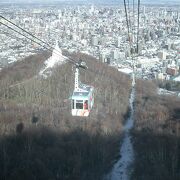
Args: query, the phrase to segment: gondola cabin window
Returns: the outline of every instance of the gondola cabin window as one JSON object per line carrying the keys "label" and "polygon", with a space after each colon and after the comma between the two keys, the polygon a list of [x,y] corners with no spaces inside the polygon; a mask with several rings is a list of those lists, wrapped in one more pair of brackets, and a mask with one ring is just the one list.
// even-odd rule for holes
{"label": "gondola cabin window", "polygon": [[76,109],[83,109],[83,100],[76,100]]}

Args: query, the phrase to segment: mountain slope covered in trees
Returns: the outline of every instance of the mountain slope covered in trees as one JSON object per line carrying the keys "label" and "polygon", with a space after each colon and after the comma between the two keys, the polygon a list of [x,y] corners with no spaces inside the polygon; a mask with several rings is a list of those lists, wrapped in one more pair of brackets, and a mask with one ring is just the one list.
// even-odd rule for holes
{"label": "mountain slope covered in trees", "polygon": [[148,180],[156,179],[161,180],[176,180],[180,179],[180,99],[176,96],[169,96],[157,95],[157,87],[155,82],[147,82],[138,80],[136,87],[135,116],[135,125],[133,131],[133,141],[135,152],[135,156],[134,171],[132,175],[132,179],[143,180],[145,179]]}
{"label": "mountain slope covered in trees", "polygon": [[74,72],[70,63],[66,63],[53,69],[52,74],[46,79],[38,75],[43,66],[44,61],[51,55],[45,52],[44,53],[28,57],[20,62],[17,62],[11,66],[2,70],[0,74],[0,151],[2,155],[0,161],[0,173],[1,179],[60,179],[82,179],[91,180],[102,179],[103,174],[111,169],[112,165],[117,158],[119,151],[119,146],[123,123],[128,114],[128,101],[131,85],[131,81],[128,76],[119,72],[115,69],[99,62],[90,56],[83,54],[71,54],[64,52],[65,55],[70,56],[75,60],[81,59],[86,62],[91,71],[80,71],[81,82],[95,86],[95,104],[89,117],[85,118],[76,117],[72,117],[70,111],[70,102],[69,98],[72,92],[74,83]]}

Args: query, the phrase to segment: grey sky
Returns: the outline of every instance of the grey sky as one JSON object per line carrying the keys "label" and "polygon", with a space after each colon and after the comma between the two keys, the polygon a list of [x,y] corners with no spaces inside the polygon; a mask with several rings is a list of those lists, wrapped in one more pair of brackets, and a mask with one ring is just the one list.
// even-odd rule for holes
{"label": "grey sky", "polygon": [[[40,3],[45,2],[43,3],[52,2],[60,2],[64,1],[64,2],[68,1],[69,3],[69,1],[76,2],[76,1],[81,2],[93,3],[94,1],[94,3],[98,2],[105,3],[110,2],[110,3],[114,2],[119,3],[123,2],[123,0],[0,0],[0,2],[9,3],[7,2],[12,3],[21,2],[25,3],[29,3],[42,2]],[[180,0],[141,0],[142,5],[144,3],[169,3],[167,4],[171,3],[170,4],[176,3],[180,3]],[[128,1],[131,2],[131,0]]]}
{"label": "grey sky", "polygon": [[[54,1],[58,2],[65,1],[84,1],[88,2],[89,1],[90,2],[94,0],[0,0],[0,2],[25,2],[29,1],[32,2],[36,2],[41,1],[46,2],[50,1],[50,2]],[[179,0],[158,0],[161,2],[179,2]],[[157,3],[157,0],[141,0],[141,2],[149,2],[156,1]],[[110,0],[102,0],[100,1],[105,2],[110,1]],[[119,0],[119,2],[123,1],[124,0]],[[111,0],[112,1],[114,0]],[[115,0],[116,1],[118,0]]]}

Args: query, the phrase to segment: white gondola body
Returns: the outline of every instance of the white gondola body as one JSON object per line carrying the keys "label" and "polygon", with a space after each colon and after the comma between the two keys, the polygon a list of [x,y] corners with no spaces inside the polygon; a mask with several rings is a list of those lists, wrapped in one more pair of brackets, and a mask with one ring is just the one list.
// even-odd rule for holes
{"label": "white gondola body", "polygon": [[75,78],[75,85],[73,93],[71,97],[71,108],[72,116],[80,116],[85,117],[89,116],[89,114],[93,106],[94,102],[94,87],[92,86],[83,84],[79,82],[79,68],[76,67]]}

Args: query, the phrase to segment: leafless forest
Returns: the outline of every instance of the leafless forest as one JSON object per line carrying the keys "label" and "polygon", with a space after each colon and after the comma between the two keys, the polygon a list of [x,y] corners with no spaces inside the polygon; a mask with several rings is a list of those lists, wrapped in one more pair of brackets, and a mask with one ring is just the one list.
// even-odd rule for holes
{"label": "leafless forest", "polygon": [[[136,87],[137,93],[135,105],[135,126],[133,131],[135,154],[136,154],[134,168],[134,172],[132,175],[132,179],[143,180],[151,180],[155,179],[162,180],[176,180],[180,179],[180,99],[175,96],[167,96],[157,95],[157,83],[153,82],[138,81]],[[170,82],[163,82],[164,85]],[[176,84],[176,88],[179,86]]]}
{"label": "leafless forest", "polygon": [[0,173],[1,179],[19,179],[31,179],[40,179],[87,180],[98,180],[102,179],[102,175],[110,169],[118,155],[120,139],[123,123],[128,114],[128,102],[131,80],[127,76],[108,66],[97,61],[90,56],[82,54],[71,54],[64,52],[65,55],[70,56],[75,60],[81,59],[87,63],[89,70],[80,72],[80,78],[83,83],[90,84],[95,87],[95,104],[89,118],[82,118],[72,117],[70,113],[70,102],[69,98],[73,90],[74,76],[73,68],[70,63],[66,63],[53,69],[52,74],[46,79],[38,75],[39,72],[43,66],[44,61],[51,55],[45,52],[44,53],[28,57],[20,62],[17,62],[11,66],[0,71],[0,151],[1,155],[0,160]]}
{"label": "leafless forest", "polygon": [[[1,179],[7,180],[11,179],[28,179],[32,180],[34,179],[93,180],[101,180],[103,174],[111,169],[118,156],[123,124],[128,115],[128,101],[131,85],[131,81],[127,76],[108,66],[99,62],[90,56],[82,54],[70,54],[64,51],[64,54],[71,57],[76,61],[79,59],[85,60],[89,68],[88,72],[81,69],[80,76],[82,83],[90,84],[95,87],[95,105],[89,117],[85,118],[72,117],[70,113],[70,97],[73,89],[74,77],[74,70],[71,63],[66,63],[53,69],[52,74],[47,78],[37,75],[44,66],[44,61],[51,55],[45,51],[44,53],[31,56],[4,69],[0,73],[0,173]],[[180,179],[180,100],[174,96],[163,96],[157,95],[157,83],[163,87],[167,86],[173,88],[178,88],[179,84],[168,84],[169,82],[158,83],[138,80],[136,86],[135,111],[135,125],[132,132],[135,155],[134,170],[131,179],[144,180],[161,179],[165,180]]]}

